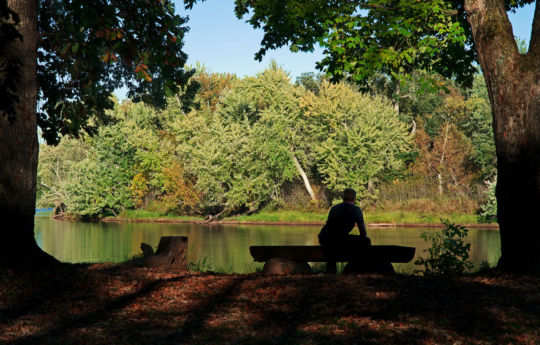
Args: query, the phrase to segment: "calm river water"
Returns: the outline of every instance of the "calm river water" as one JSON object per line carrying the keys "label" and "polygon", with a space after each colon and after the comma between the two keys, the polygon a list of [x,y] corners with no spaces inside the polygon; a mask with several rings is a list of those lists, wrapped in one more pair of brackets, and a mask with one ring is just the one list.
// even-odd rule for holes
{"label": "calm river water", "polygon": [[[249,253],[249,245],[311,245],[318,244],[317,235],[321,226],[216,225],[149,223],[87,223],[53,220],[46,217],[36,217],[35,236],[38,243],[45,251],[64,262],[122,262],[140,253],[139,244],[144,241],[156,248],[161,236],[187,236],[189,241],[188,260],[194,262],[205,259],[207,268],[241,273],[253,271],[260,264],[255,264]],[[422,232],[440,230],[431,228],[368,228],[368,235],[374,244],[391,244],[417,247],[416,256],[428,256],[422,251],[429,246],[419,237]],[[500,255],[500,242],[498,229],[471,229],[467,239],[471,244],[470,260],[478,265],[483,262],[495,265]],[[394,264],[396,271],[410,273],[416,268],[413,262],[405,264]]]}

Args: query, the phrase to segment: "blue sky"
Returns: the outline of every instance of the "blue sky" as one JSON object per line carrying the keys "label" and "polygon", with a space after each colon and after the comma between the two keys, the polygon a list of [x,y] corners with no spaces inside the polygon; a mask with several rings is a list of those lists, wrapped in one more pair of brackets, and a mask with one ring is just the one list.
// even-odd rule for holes
{"label": "blue sky", "polygon": [[[317,49],[312,53],[291,53],[287,47],[268,52],[262,62],[254,61],[254,54],[258,51],[263,34],[262,30],[255,30],[243,20],[238,20],[234,14],[234,0],[208,0],[196,4],[192,10],[185,10],[181,1],[176,0],[176,12],[183,16],[189,16],[188,25],[190,29],[185,38],[185,44],[184,48],[189,57],[188,64],[193,65],[197,62],[203,63],[211,72],[225,72],[234,73],[240,76],[247,75],[252,75],[266,68],[271,60],[275,59],[284,69],[290,72],[293,80],[303,72],[316,71],[315,62],[322,58],[322,49]],[[530,5],[509,16],[514,28],[514,34],[528,42],[532,25],[534,6]]]}
{"label": "blue sky", "polygon": [[[210,72],[226,72],[235,74],[239,76],[252,75],[265,69],[273,59],[289,72],[293,81],[303,72],[316,72],[315,63],[322,59],[322,49],[316,49],[311,53],[291,53],[287,47],[267,52],[261,63],[254,59],[254,54],[258,51],[263,34],[262,30],[255,30],[243,20],[238,20],[234,14],[234,0],[208,0],[196,4],[192,10],[184,10],[183,1],[176,0],[176,12],[182,16],[189,16],[188,25],[190,29],[184,40],[184,50],[188,55],[188,64],[194,67],[197,62],[205,65]],[[514,13],[510,13],[510,19],[513,25],[514,35],[523,39],[527,42],[529,41],[534,11],[534,5],[529,5]],[[126,88],[117,90],[116,94],[120,98],[125,98]]]}
{"label": "blue sky", "polygon": [[184,49],[188,56],[188,64],[193,65],[197,62],[202,63],[213,72],[225,72],[234,73],[240,76],[247,75],[252,75],[266,68],[272,59],[276,60],[285,70],[289,71],[294,79],[303,72],[316,71],[315,62],[322,58],[322,49],[317,49],[312,53],[291,53],[287,47],[267,52],[261,63],[254,59],[254,54],[258,51],[263,34],[262,30],[255,30],[243,20],[238,20],[234,14],[234,0],[208,0],[203,2],[196,4],[192,10],[183,10],[182,1],[176,1],[176,11],[183,16],[189,16],[188,25],[190,29],[186,36]]}

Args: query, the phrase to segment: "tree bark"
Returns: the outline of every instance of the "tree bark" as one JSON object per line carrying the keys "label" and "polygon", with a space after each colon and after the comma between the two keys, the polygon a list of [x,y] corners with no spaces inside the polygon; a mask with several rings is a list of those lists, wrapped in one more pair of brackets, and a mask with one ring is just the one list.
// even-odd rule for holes
{"label": "tree bark", "polygon": [[298,161],[293,152],[291,155],[296,168],[300,174],[302,178],[306,188],[312,200],[312,201],[316,202],[317,200],[306,174]]}
{"label": "tree bark", "polygon": [[34,236],[34,220],[36,196],[36,182],[38,150],[36,111],[37,95],[37,40],[38,36],[37,21],[37,0],[8,0],[8,6],[20,16],[20,22],[18,29],[23,37],[23,41],[17,40],[10,45],[8,51],[11,56],[19,59],[21,63],[21,76],[17,91],[19,102],[16,106],[16,117],[13,123],[9,122],[6,117],[0,117],[0,226],[2,239],[0,243],[0,265],[16,266],[48,263],[56,261],[37,246]]}
{"label": "tree bark", "polygon": [[524,55],[520,54],[513,35],[511,24],[506,13],[503,0],[466,0],[465,5],[467,17],[472,29],[475,46],[486,82],[492,108],[494,132],[496,146],[498,177],[496,192],[501,239],[501,256],[498,266],[505,271],[517,272],[540,273],[540,85],[538,72],[540,56],[540,18],[538,5],[536,8],[529,52]]}

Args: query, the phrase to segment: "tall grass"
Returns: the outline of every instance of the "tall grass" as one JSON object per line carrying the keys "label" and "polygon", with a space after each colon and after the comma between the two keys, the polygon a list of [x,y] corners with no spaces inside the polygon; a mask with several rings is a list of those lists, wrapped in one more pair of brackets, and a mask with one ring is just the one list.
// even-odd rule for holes
{"label": "tall grass", "polygon": [[367,209],[371,211],[375,210],[379,210],[387,212],[396,211],[414,212],[421,214],[429,213],[452,214],[476,214],[485,198],[485,186],[479,184],[471,187],[465,186],[455,190],[445,190],[443,194],[439,194],[437,186],[424,179],[415,179],[403,181],[395,181],[386,185],[381,187],[376,203],[368,205]]}

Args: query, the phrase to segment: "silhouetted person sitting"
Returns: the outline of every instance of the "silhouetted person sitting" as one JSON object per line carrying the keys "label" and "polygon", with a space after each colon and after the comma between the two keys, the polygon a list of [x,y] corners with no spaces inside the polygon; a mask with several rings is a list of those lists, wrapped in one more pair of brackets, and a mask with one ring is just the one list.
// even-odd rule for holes
{"label": "silhouetted person sitting", "polygon": [[[337,269],[335,259],[338,253],[346,248],[357,248],[363,246],[367,246],[371,245],[371,241],[367,236],[366,230],[361,209],[355,205],[356,197],[356,192],[349,188],[344,190],[343,195],[343,202],[332,207],[329,213],[328,218],[319,235],[319,241],[329,259],[327,266],[327,273],[336,273]],[[351,235],[349,234],[353,229],[356,223],[361,235]]]}

